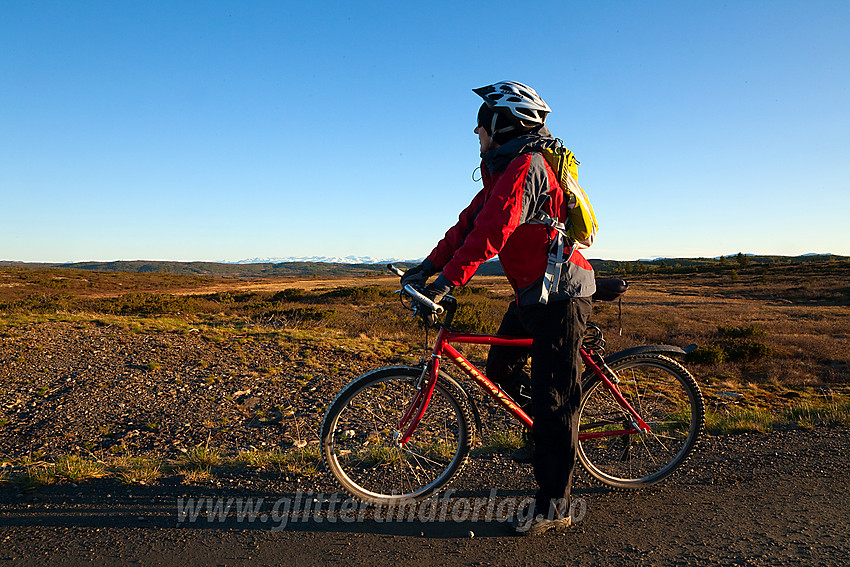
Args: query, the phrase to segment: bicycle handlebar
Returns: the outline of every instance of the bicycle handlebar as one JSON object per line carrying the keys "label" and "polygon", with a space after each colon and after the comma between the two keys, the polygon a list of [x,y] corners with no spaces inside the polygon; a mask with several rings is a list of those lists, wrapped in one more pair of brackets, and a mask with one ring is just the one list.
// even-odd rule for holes
{"label": "bicycle handlebar", "polygon": [[[406,294],[416,301],[430,308],[431,310],[439,315],[443,313],[445,309],[440,305],[434,302],[429,298],[425,296],[409,284],[402,287],[405,294]],[[392,264],[388,264],[386,268],[396,275],[400,277],[404,275],[404,272]]]}
{"label": "bicycle handlebar", "polygon": [[428,307],[437,314],[442,314],[444,310],[443,306],[434,302],[429,298],[421,293],[409,284],[402,287],[405,292],[414,299]]}

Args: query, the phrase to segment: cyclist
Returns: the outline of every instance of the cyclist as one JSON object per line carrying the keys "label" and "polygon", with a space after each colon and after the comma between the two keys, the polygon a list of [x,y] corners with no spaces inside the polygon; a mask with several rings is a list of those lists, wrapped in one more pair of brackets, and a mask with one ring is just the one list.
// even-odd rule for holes
{"label": "cyclist", "polygon": [[487,375],[520,402],[519,386],[528,379],[523,368],[530,354],[532,359],[530,414],[534,416],[532,465],[538,488],[532,510],[513,526],[516,534],[531,535],[569,527],[570,490],[576,458],[582,362],[578,353],[591,309],[590,298],[596,289],[593,268],[575,247],[566,246],[566,252],[559,257],[551,250],[559,234],[540,218],[566,222],[568,204],[558,183],[558,177],[539,151],[557,145],[544,123],[550,108],[532,88],[517,82],[505,81],[472,90],[483,99],[474,131],[479,137],[483,187],[424,261],[404,274],[401,282],[424,285],[433,274],[440,274],[423,292],[437,303],[456,286],[466,284],[481,264],[497,255],[516,295],[501,323],[498,334],[533,337],[531,351],[509,347],[491,347],[487,363]]}

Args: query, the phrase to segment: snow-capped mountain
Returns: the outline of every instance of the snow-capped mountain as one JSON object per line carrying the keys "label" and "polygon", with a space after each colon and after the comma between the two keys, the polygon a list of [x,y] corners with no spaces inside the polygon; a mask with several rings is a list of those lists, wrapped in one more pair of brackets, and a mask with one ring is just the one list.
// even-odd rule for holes
{"label": "snow-capped mountain", "polygon": [[351,256],[339,257],[317,256],[312,256],[308,257],[279,257],[257,258],[245,259],[233,262],[226,262],[224,263],[239,264],[272,263],[307,262],[328,263],[353,264],[375,264],[398,263],[402,262],[407,263],[420,263],[422,259],[377,258],[367,256],[363,257]]}

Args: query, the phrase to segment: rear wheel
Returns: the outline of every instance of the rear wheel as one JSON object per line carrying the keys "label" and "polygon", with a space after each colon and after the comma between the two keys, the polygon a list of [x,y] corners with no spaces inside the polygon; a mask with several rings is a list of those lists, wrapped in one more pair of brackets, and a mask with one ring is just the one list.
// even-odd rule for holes
{"label": "rear wheel", "polygon": [[416,394],[415,386],[422,369],[401,366],[378,369],[359,377],[346,386],[329,407],[322,425],[321,438],[323,459],[328,469],[347,492],[359,500],[376,504],[387,504],[394,501],[426,499],[451,481],[465,463],[470,449],[473,422],[463,394],[456,384],[440,376],[425,414],[409,441],[401,446],[397,441],[403,432],[398,429],[399,421]]}
{"label": "rear wheel", "polygon": [[[609,363],[609,368],[620,378],[617,386],[624,397],[650,428],[650,432],[630,435],[599,436],[580,440],[578,454],[581,463],[596,480],[615,488],[638,488],[651,485],[665,479],[681,466],[693,450],[703,432],[705,419],[703,399],[694,378],[684,367],[673,360],[659,354],[640,354]],[[580,409],[580,435],[594,434],[633,428],[631,415],[621,406],[599,378],[593,375],[585,382]]]}

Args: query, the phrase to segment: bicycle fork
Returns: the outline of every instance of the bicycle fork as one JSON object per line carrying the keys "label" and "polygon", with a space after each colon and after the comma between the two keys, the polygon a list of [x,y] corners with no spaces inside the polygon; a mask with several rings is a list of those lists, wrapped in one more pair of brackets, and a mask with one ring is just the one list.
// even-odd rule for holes
{"label": "bicycle fork", "polygon": [[416,383],[414,397],[398,424],[396,434],[396,444],[402,446],[407,443],[423,416],[431,400],[438,376],[440,355],[435,352],[431,356],[431,361],[423,365],[422,373]]}

